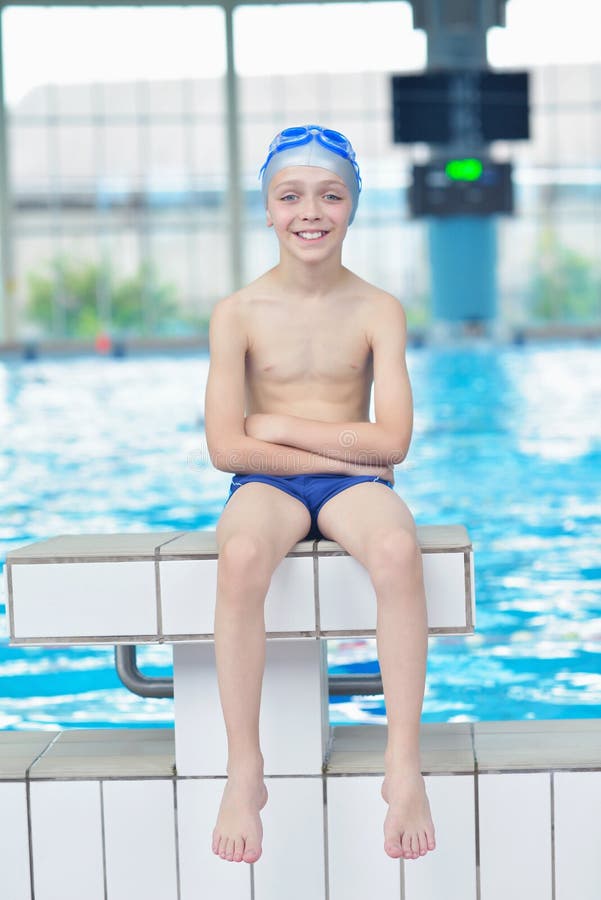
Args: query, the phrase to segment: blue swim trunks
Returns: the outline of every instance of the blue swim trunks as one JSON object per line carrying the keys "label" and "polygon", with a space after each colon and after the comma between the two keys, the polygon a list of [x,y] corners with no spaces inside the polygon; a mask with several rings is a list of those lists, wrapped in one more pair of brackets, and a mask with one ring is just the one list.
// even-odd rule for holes
{"label": "blue swim trunks", "polygon": [[317,526],[317,518],[322,506],[334,496],[349,487],[364,482],[379,482],[393,488],[393,482],[378,477],[370,476],[349,476],[342,474],[319,474],[284,476],[276,476],[251,473],[249,474],[235,474],[232,479],[229,493],[226,503],[237,489],[244,484],[252,482],[260,482],[274,486],[294,497],[303,503],[311,514],[311,527],[304,540],[313,540],[324,538]]}

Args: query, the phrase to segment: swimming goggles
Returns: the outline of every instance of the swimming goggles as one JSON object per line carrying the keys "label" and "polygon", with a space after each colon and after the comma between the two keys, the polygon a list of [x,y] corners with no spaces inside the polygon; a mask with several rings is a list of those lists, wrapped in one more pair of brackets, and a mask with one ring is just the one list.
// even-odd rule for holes
{"label": "swimming goggles", "polygon": [[309,124],[310,125],[286,128],[279,133],[270,144],[267,157],[259,173],[259,179],[261,179],[270,161],[277,153],[310,143],[315,138],[323,147],[347,160],[352,164],[357,181],[359,192],[362,187],[362,181],[355,153],[349,140],[340,132],[317,125]]}

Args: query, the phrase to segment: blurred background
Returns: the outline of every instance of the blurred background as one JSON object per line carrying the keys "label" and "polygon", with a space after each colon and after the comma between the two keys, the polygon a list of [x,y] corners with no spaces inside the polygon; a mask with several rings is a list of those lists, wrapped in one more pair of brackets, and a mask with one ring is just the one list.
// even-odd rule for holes
{"label": "blurred background", "polygon": [[[409,365],[417,407],[411,457],[397,470],[395,489],[409,502],[418,523],[464,522],[475,543],[478,629],[474,637],[432,639],[424,719],[432,721],[595,716],[601,699],[601,486],[601,61],[599,0],[427,0],[314,4],[298,0],[290,4],[98,5],[9,3],[1,5],[0,134],[0,567],[11,548],[60,533],[214,528],[227,494],[229,475],[212,470],[204,445],[204,391],[208,366],[207,325],[214,302],[277,262],[277,244],[265,225],[257,175],[272,136],[283,127],[312,121],[345,132],[355,146],[364,184],[357,217],[345,240],[344,263],[357,274],[398,296],[407,311],[410,332]],[[171,701],[136,698],[119,685],[107,648],[8,648],[4,615],[0,640],[0,728],[172,724]],[[331,643],[331,672],[377,672],[374,642]],[[331,717],[335,723],[384,720],[383,697],[332,698]],[[145,672],[161,675],[170,664],[166,647],[140,651]]]}
{"label": "blurred background", "polygon": [[[457,1],[446,4],[450,39],[461,42],[454,53],[435,44],[426,3],[388,2],[165,7],[4,5],[2,16],[4,98],[2,196],[3,317],[0,341],[94,339],[100,330],[129,339],[203,335],[213,302],[275,263],[277,247],[265,228],[257,177],[269,141],[284,125],[315,121],[345,132],[354,144],[364,180],[361,213],[348,235],[345,260],[359,275],[402,297],[413,329],[427,329],[434,317],[429,222],[412,216],[408,199],[413,165],[436,156],[436,146],[424,142],[394,143],[391,75],[466,65],[468,43],[476,48],[478,68],[528,73],[529,138],[475,143],[494,161],[513,163],[513,212],[495,216],[496,322],[512,327],[555,324],[601,326],[601,123],[601,52],[596,37],[601,15],[597,0],[511,0],[507,3]],[[491,16],[465,37],[462,20],[485,9]],[[425,118],[438,117],[425,107]]]}

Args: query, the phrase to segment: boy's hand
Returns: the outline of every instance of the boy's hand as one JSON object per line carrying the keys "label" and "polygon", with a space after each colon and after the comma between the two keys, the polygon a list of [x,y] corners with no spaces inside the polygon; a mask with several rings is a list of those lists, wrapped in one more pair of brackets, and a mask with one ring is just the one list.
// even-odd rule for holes
{"label": "boy's hand", "polygon": [[[245,417],[245,431],[246,435],[255,439],[278,444],[286,444],[286,416],[272,413],[254,413]],[[394,482],[394,466],[382,464],[363,464],[340,460],[335,460],[336,468],[331,471],[351,475],[370,475]],[[327,458],[330,463],[334,462],[333,458]]]}

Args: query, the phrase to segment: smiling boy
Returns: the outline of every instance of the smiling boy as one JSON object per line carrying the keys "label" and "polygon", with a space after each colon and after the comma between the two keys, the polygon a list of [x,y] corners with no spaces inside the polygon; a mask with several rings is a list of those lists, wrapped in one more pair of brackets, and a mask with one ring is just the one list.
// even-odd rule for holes
{"label": "smiling boy", "polygon": [[[362,181],[350,142],[338,132],[311,125],[284,130],[273,140],[261,174],[268,226],[274,229],[280,248],[279,263],[257,280],[216,304],[210,321],[210,362],[205,405],[206,440],[214,467],[233,474],[229,495],[217,526],[218,564],[215,642],[218,682],[228,741],[227,781],[213,835],[212,850],[223,859],[253,863],[261,856],[262,830],[260,811],[268,801],[259,736],[260,695],[265,661],[264,601],[274,569],[299,540],[323,537],[337,542],[368,570],[377,598],[377,649],[384,690],[388,729],[382,797],[389,806],[384,822],[384,850],[392,858],[416,859],[435,847],[434,830],[420,765],[419,729],[425,682],[427,627],[422,565],[413,516],[393,487],[393,469],[408,453],[413,423],[412,395],[405,361],[406,323],[402,307],[394,297],[362,280],[341,264],[343,240],[357,210]],[[375,423],[368,420],[372,383],[374,388]]]}

